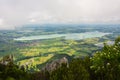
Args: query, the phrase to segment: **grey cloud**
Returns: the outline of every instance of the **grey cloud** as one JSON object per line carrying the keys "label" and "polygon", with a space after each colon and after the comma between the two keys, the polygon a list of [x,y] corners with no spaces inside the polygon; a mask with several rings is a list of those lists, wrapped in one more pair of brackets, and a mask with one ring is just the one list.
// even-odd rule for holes
{"label": "grey cloud", "polygon": [[14,26],[15,26],[32,23],[120,23],[120,0],[0,0],[0,25],[0,29],[3,28],[14,28]]}

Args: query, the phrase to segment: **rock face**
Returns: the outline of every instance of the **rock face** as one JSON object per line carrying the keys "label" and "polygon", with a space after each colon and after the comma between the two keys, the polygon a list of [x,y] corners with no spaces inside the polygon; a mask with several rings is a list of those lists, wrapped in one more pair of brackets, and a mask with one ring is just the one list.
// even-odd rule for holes
{"label": "rock face", "polygon": [[49,64],[45,64],[47,65],[41,70],[50,72],[58,68],[63,64],[67,64],[68,67],[68,59],[65,57],[62,58],[58,60],[56,60]]}
{"label": "rock face", "polygon": [[6,65],[11,62],[13,62],[13,55],[11,55],[7,56],[3,57],[3,58],[0,62],[0,64]]}

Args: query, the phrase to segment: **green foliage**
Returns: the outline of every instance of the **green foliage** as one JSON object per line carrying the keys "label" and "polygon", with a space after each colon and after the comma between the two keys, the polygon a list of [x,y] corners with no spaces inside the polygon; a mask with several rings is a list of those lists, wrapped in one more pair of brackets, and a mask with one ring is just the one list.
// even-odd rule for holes
{"label": "green foliage", "polygon": [[87,68],[87,65],[83,65],[87,62],[84,63],[83,60],[79,59],[75,59],[74,61],[73,59],[69,66],[69,74],[72,74],[68,76],[71,78],[69,79],[74,80],[89,80],[89,74],[86,68]]}
{"label": "green foliage", "polygon": [[50,76],[50,80],[67,80],[68,78],[68,69],[66,64],[64,64],[61,66],[62,67],[52,72]]}
{"label": "green foliage", "polygon": [[31,80],[51,80],[49,79],[50,77],[50,76],[49,72],[45,71],[45,72],[40,71],[42,72],[38,72],[32,73],[32,77]]}
{"label": "green foliage", "polygon": [[[19,67],[12,62],[13,61],[7,62],[4,58],[0,63],[0,80],[26,80],[30,79],[30,77],[28,73],[20,69],[19,68]],[[5,63],[4,64],[4,62],[5,62]]]}
{"label": "green foliage", "polygon": [[81,59],[75,59],[70,62],[69,67],[65,66],[63,66],[56,70],[51,73],[50,80],[119,80],[120,78],[120,39],[119,37],[115,40],[115,44],[114,45],[110,45],[104,44],[104,46],[102,50],[95,53],[93,57],[90,58],[88,57]]}
{"label": "green foliage", "polygon": [[94,76],[95,75],[97,80],[119,80],[120,76],[120,46],[119,41],[120,43],[120,38],[118,38],[115,40],[115,44],[110,46],[111,45],[107,45],[105,44],[103,49],[101,50],[103,51],[96,52],[94,56],[92,57],[94,58],[91,58],[92,65],[91,68],[94,72]]}
{"label": "green foliage", "polygon": [[64,64],[59,68],[51,73],[50,80],[89,80],[89,76],[90,77],[88,70],[87,72],[88,69],[88,66],[89,64],[86,65],[87,60],[84,60],[84,61],[81,59],[75,59],[73,60],[70,62],[69,66],[65,65],[67,64]]}

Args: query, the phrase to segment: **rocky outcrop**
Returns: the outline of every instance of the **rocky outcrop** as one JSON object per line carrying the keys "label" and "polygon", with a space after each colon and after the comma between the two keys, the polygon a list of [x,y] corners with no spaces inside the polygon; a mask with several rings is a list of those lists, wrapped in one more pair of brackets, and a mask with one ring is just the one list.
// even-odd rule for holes
{"label": "rocky outcrop", "polygon": [[9,55],[4,57],[3,58],[0,62],[0,64],[5,65],[6,65],[11,62],[13,62],[13,55]]}
{"label": "rocky outcrop", "polygon": [[68,67],[68,59],[66,57],[62,57],[64,58],[58,59],[54,61],[49,64],[45,64],[47,65],[41,70],[50,72],[58,68],[63,64],[67,64]]}

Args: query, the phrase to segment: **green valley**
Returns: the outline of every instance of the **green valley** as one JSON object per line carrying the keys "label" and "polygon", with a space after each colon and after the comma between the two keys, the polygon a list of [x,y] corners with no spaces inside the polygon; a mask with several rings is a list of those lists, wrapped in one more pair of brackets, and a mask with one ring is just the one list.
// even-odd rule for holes
{"label": "green valley", "polygon": [[[0,43],[0,54],[1,58],[4,56],[12,54],[14,57],[14,62],[19,65],[22,66],[26,67],[26,71],[34,72],[35,71],[39,71],[47,64],[45,63],[49,63],[55,60],[55,59],[59,59],[62,57],[69,57],[69,59],[83,57],[88,56],[92,56],[97,50],[101,50],[101,47],[94,45],[98,43],[103,43],[108,41],[112,41],[120,34],[118,29],[120,29],[120,26],[118,25],[78,25],[79,24],[73,25],[65,25],[61,24],[57,25],[53,25],[49,24],[51,25],[37,25],[31,26],[27,25],[12,31],[10,30],[0,31],[0,38],[1,36]],[[13,39],[18,39],[21,37],[28,36],[35,36],[39,37],[36,35],[42,35],[43,37],[43,39],[27,40],[15,40]],[[87,36],[83,34],[83,33],[87,33]],[[96,36],[94,37],[89,37],[89,35],[92,36]],[[103,34],[102,35],[103,36],[99,36],[99,34]],[[50,37],[48,40],[46,36]],[[51,34],[60,34],[58,35],[54,35]],[[63,34],[68,34],[70,35],[63,35]],[[81,39],[81,33],[83,37]],[[114,29],[115,29],[115,31],[111,30]],[[107,33],[111,33],[110,34],[106,34]],[[103,35],[104,32],[105,34],[105,35]],[[51,37],[53,36],[55,36],[56,37]],[[31,37],[28,37],[28,38],[29,39]],[[53,35],[51,36],[50,36],[48,35]],[[73,34],[76,33],[78,34]],[[45,34],[45,39],[44,37]],[[115,26],[117,27],[114,27]],[[69,39],[66,39],[67,38]]]}

